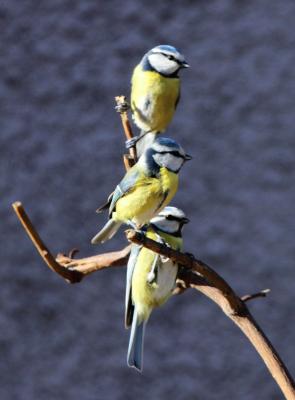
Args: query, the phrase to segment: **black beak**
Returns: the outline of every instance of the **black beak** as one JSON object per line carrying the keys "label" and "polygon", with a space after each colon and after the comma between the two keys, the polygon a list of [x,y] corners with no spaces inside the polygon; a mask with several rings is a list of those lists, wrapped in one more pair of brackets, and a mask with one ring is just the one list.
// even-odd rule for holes
{"label": "black beak", "polygon": [[183,218],[182,221],[183,224],[186,224],[190,222],[191,221],[187,218]]}
{"label": "black beak", "polygon": [[185,61],[184,60],[181,64],[181,67],[184,68],[188,68],[191,66]]}
{"label": "black beak", "polygon": [[187,161],[188,161],[192,159],[192,158],[193,157],[188,154],[186,154],[184,158],[186,162]]}

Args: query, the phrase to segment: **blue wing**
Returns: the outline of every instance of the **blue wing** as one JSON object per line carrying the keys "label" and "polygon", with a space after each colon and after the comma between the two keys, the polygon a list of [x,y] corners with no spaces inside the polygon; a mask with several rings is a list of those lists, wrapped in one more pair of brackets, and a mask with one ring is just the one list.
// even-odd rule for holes
{"label": "blue wing", "polygon": [[128,328],[132,323],[134,308],[133,304],[132,303],[131,293],[132,279],[134,269],[136,264],[137,258],[141,249],[141,246],[133,245],[132,245],[130,254],[127,266],[126,282],[125,303],[125,327]]}
{"label": "blue wing", "polygon": [[140,173],[137,166],[135,165],[128,171],[122,180],[116,188],[113,194],[112,199],[109,210],[109,215],[111,215],[115,208],[117,201],[124,195],[133,187],[136,182],[138,178]]}

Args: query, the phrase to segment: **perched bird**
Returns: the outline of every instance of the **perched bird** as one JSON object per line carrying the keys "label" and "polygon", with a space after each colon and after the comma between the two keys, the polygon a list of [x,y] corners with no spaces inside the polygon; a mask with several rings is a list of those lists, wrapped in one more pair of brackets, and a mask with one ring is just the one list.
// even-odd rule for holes
{"label": "perched bird", "polygon": [[[125,305],[125,324],[126,328],[131,326],[131,330],[128,350],[127,361],[128,365],[141,371],[143,363],[143,345],[145,326],[153,309],[165,303],[171,295],[174,288],[178,269],[178,265],[169,259],[161,256],[146,248],[133,244],[127,268],[126,290]],[[176,250],[182,250],[182,238],[181,233],[183,225],[189,221],[181,210],[175,207],[165,207],[156,217],[151,220],[147,228],[146,236],[152,239],[166,244]]]}
{"label": "perched bird", "polygon": [[165,131],[172,119],[180,97],[180,80],[178,76],[179,69],[189,67],[182,54],[175,48],[169,45],[160,45],[155,47],[145,54],[141,61],[134,69],[131,81],[131,109],[133,114],[133,118],[135,123],[141,131],[140,137],[136,137],[127,142],[127,147],[137,141],[137,151],[140,155],[144,149],[153,141],[156,134]]}
{"label": "perched bird", "polygon": [[102,243],[113,237],[118,230],[122,223],[127,223],[136,229],[140,228],[148,222],[166,206],[170,203],[178,188],[178,174],[185,161],[190,160],[191,156],[187,155],[179,144],[169,138],[163,137],[159,137],[153,142],[151,147],[147,148],[136,164],[128,171],[123,179],[110,196],[107,203],[97,210],[99,212],[105,209],[109,208],[109,220],[103,228],[91,241],[93,244]]}

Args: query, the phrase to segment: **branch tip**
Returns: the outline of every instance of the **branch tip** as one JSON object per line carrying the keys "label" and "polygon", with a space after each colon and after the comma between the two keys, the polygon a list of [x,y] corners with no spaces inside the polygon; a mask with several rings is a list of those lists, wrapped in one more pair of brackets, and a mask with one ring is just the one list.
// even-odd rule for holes
{"label": "branch tip", "polygon": [[256,298],[259,298],[266,297],[269,292],[270,294],[271,290],[269,289],[265,289],[253,294],[248,294],[241,297],[241,299],[244,303],[245,302],[252,300]]}

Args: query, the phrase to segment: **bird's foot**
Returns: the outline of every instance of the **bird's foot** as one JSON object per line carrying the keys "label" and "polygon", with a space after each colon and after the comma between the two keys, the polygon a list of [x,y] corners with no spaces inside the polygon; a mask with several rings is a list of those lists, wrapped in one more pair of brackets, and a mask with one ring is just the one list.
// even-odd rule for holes
{"label": "bird's foot", "polygon": [[147,276],[147,283],[151,284],[156,280],[156,276],[154,272],[152,271],[150,271]]}
{"label": "bird's foot", "polygon": [[132,220],[128,220],[126,223],[130,228],[137,231],[138,230],[136,225]]}
{"label": "bird's foot", "polygon": [[153,263],[150,271],[147,276],[147,283],[151,284],[155,282],[156,282],[158,273],[158,261],[160,256],[158,255],[156,255],[156,256]]}
{"label": "bird's foot", "polygon": [[140,228],[136,225],[136,223],[131,220],[128,220],[126,223],[130,228],[139,233],[143,235],[147,234],[146,233],[146,225],[145,225]]}
{"label": "bird's foot", "polygon": [[126,141],[125,142],[125,146],[127,150],[128,150],[133,147],[137,145],[136,144],[138,141],[140,137],[138,136],[134,136],[134,137]]}
{"label": "bird's foot", "polygon": [[127,112],[130,108],[130,104],[125,100],[126,101],[122,102],[116,106],[115,107],[116,112],[120,113],[120,114],[124,112]]}
{"label": "bird's foot", "polygon": [[[169,257],[163,256],[165,255],[160,255],[161,262],[164,263],[168,262],[169,261]],[[161,238],[160,243],[164,245],[169,248],[171,248],[171,247],[166,241],[165,242],[161,236]]]}

